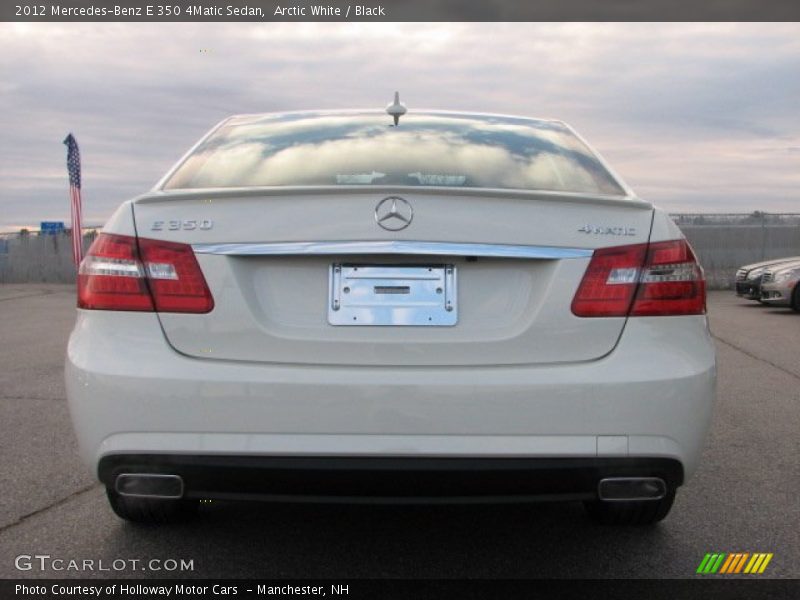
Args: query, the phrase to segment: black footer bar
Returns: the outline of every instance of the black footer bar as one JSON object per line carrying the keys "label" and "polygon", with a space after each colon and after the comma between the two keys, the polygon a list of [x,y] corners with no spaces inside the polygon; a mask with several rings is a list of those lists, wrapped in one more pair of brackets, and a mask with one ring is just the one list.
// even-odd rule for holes
{"label": "black footer bar", "polygon": [[88,579],[52,580],[0,580],[0,598],[50,598],[64,600],[92,598],[135,598],[139,599],[186,598],[231,598],[244,599],[267,598],[340,598],[350,600],[395,598],[420,600],[425,599],[461,598],[522,599],[578,598],[584,599],[622,598],[656,600],[670,600],[694,598],[729,600],[793,599],[800,598],[800,580],[702,578],[683,580],[663,580],[653,579],[631,580],[618,579],[614,580],[445,580],[437,579],[405,580],[341,579],[254,580],[209,580],[205,579],[135,580]]}

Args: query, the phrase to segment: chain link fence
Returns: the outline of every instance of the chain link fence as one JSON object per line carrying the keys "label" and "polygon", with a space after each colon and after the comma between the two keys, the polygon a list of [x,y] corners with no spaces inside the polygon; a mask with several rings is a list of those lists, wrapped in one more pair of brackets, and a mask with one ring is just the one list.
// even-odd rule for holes
{"label": "chain link fence", "polygon": [[736,269],[742,265],[781,257],[800,256],[800,213],[769,213],[758,211],[744,214],[738,213],[698,214],[684,213],[671,215],[675,223],[680,227],[695,250],[706,272],[709,288],[714,289],[726,289],[732,287],[732,282]]}
{"label": "chain link fence", "polygon": [[[735,271],[740,265],[788,256],[800,256],[800,213],[769,213],[757,211],[752,213],[681,213],[670,215],[691,243],[706,271],[709,289],[725,289],[731,287]],[[75,268],[72,262],[71,235],[69,231],[52,234],[45,232],[24,230],[18,233],[0,234],[0,283],[39,282],[68,283],[75,281]],[[86,228],[83,233],[84,249],[88,247],[97,235],[97,228]]]}
{"label": "chain link fence", "polygon": [[[71,230],[52,233],[24,229],[16,233],[0,234],[0,283],[73,283],[76,278],[76,269],[73,263]],[[95,228],[87,228],[82,232],[84,252],[90,246],[99,231]]]}

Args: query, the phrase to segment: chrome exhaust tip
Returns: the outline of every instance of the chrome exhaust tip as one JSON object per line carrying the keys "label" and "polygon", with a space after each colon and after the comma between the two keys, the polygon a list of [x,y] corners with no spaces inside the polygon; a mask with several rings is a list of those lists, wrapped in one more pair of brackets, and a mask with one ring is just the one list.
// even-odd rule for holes
{"label": "chrome exhaust tip", "polygon": [[663,479],[655,477],[616,477],[602,479],[598,484],[598,496],[601,501],[629,501],[658,500],[664,498],[667,493],[667,485]]}
{"label": "chrome exhaust tip", "polygon": [[178,499],[182,497],[184,492],[184,486],[182,478],[178,475],[168,474],[140,473],[124,473],[117,476],[115,483],[115,491],[122,496],[129,497],[166,499]]}

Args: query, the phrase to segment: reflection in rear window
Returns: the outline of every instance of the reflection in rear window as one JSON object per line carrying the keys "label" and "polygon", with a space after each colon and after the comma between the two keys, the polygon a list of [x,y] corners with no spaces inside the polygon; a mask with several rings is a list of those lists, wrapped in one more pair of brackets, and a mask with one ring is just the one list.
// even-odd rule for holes
{"label": "reflection in rear window", "polygon": [[586,146],[562,123],[509,117],[477,116],[441,113],[417,113],[406,115],[396,128],[383,113],[291,113],[283,114],[232,118],[202,143],[177,170],[165,185],[165,189],[221,188],[269,186],[396,185],[541,190],[624,196],[624,191]]}

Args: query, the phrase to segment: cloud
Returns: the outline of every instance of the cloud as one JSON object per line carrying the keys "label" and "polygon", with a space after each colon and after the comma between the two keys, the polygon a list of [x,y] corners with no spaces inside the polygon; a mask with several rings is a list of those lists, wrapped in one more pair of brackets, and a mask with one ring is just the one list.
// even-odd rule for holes
{"label": "cloud", "polygon": [[796,112],[800,89],[800,24],[486,23],[391,23],[375,24],[247,23],[10,24],[0,24],[0,108],[4,143],[0,149],[0,226],[68,218],[64,136],[73,131],[82,147],[86,220],[101,223],[122,200],[149,189],[182,153],[215,123],[230,114],[320,108],[382,107],[397,88],[410,107],[494,112],[560,118],[576,126],[638,193],[670,210],[797,210],[800,127]]}

